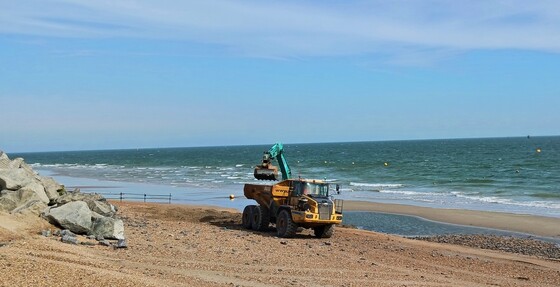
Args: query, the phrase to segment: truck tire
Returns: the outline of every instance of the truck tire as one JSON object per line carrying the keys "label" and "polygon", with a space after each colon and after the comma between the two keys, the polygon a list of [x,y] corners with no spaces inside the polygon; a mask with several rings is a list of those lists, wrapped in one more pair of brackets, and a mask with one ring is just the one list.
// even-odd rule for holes
{"label": "truck tire", "polygon": [[327,224],[329,225],[325,225],[314,227],[314,233],[315,237],[320,238],[331,238],[334,233],[335,225],[333,224]]}
{"label": "truck tire", "polygon": [[294,236],[295,236],[298,227],[296,223],[294,223],[290,213],[288,210],[284,209],[282,210],[281,210],[277,218],[276,226],[277,230],[277,233],[278,237],[286,238],[290,238]]}
{"label": "truck tire", "polygon": [[251,224],[251,228],[254,230],[258,231],[262,231],[266,230],[269,226],[270,222],[270,218],[269,209],[265,206],[261,205],[257,205],[253,210],[253,215]]}
{"label": "truck tire", "polygon": [[244,208],[242,216],[242,226],[247,229],[251,229],[252,225],[252,220],[254,211],[256,207],[255,205],[249,205]]}

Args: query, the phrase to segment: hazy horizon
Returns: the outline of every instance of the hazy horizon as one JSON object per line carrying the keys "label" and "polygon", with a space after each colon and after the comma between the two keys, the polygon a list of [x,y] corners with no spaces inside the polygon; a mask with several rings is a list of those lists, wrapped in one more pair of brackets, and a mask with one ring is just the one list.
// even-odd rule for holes
{"label": "hazy horizon", "polygon": [[318,144],[356,143],[381,142],[425,141],[465,140],[490,139],[526,138],[528,136],[531,138],[560,137],[560,135],[527,135],[525,136],[514,136],[492,137],[482,137],[460,138],[444,138],[422,139],[397,139],[375,140],[351,141],[314,142],[286,142],[278,141],[267,143],[238,144],[226,145],[216,145],[194,146],[176,146],[130,147],[121,147],[101,149],[68,150],[48,150],[26,151],[8,151],[0,149],[0,150],[10,155],[10,153],[18,154],[52,152],[66,152],[99,151],[126,150],[132,150],[136,149],[140,150],[145,149],[170,149],[193,148],[199,148],[228,147],[251,146],[271,146],[278,142],[280,142],[286,145],[295,145]]}

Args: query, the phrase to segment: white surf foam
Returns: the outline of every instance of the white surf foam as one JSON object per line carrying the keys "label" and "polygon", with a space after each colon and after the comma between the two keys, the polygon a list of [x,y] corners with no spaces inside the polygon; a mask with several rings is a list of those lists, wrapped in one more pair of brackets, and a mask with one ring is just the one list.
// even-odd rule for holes
{"label": "white surf foam", "polygon": [[384,183],[362,183],[350,182],[349,186],[363,187],[382,188],[397,188],[404,187],[404,184],[400,184]]}

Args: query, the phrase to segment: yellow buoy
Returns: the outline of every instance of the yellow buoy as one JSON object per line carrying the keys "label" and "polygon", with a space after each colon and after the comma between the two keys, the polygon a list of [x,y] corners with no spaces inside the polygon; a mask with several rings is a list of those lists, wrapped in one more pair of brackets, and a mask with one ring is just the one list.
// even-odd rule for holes
{"label": "yellow buoy", "polygon": [[232,200],[236,197],[232,194],[231,193],[229,197],[230,199],[231,200]]}
{"label": "yellow buoy", "polygon": [[537,148],[536,151],[538,153],[540,153],[542,151],[541,148]]}
{"label": "yellow buoy", "polygon": [[387,161],[386,163],[385,161],[384,166],[388,166],[389,165]]}

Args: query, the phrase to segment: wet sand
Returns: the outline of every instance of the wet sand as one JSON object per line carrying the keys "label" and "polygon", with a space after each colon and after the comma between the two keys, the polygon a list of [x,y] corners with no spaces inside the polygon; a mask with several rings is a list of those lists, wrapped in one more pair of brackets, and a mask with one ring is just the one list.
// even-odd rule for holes
{"label": "wet sand", "polygon": [[495,212],[483,211],[477,211],[457,209],[440,209],[407,205],[345,200],[344,205],[344,211],[367,211],[388,213],[417,216],[430,220],[461,225],[483,227],[526,233],[547,237],[560,238],[560,218],[545,217],[541,216]]}

